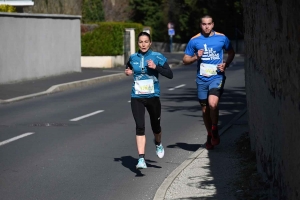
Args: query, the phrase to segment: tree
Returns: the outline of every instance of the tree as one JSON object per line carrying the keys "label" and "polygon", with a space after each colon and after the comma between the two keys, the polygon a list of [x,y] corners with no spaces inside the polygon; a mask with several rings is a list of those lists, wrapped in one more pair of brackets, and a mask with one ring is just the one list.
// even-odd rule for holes
{"label": "tree", "polygon": [[34,6],[30,7],[26,7],[22,10],[25,12],[30,13],[37,13],[56,14],[60,14],[77,15],[81,15],[82,3],[83,0],[35,0],[34,2]]}
{"label": "tree", "polygon": [[102,0],[83,0],[82,11],[82,21],[83,23],[98,22],[105,21],[103,8],[102,5]]}
{"label": "tree", "polygon": [[140,23],[146,26],[150,26],[152,29],[152,37],[153,41],[161,41],[167,33],[167,28],[166,16],[164,12],[165,2],[164,0],[130,0],[129,4],[131,9],[133,10],[133,14],[130,20],[134,22]]}
{"label": "tree", "polygon": [[124,22],[129,21],[130,18],[132,14],[132,11],[129,6],[129,0],[103,0],[103,8],[105,16],[105,21],[111,21]]}

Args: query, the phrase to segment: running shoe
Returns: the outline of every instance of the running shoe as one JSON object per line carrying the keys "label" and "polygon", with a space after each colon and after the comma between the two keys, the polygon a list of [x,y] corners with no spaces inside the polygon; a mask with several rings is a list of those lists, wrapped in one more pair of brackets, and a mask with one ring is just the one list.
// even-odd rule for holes
{"label": "running shoe", "polygon": [[161,143],[160,145],[156,145],[156,153],[159,158],[163,158],[164,156],[164,149]]}
{"label": "running shoe", "polygon": [[214,130],[212,130],[212,133],[211,144],[214,146],[218,145],[220,142],[220,138],[218,133],[218,129]]}
{"label": "running shoe", "polygon": [[211,150],[215,148],[214,147],[211,143],[212,136],[207,136],[207,141],[205,145],[207,150]]}
{"label": "running shoe", "polygon": [[137,169],[146,169],[147,167],[146,162],[145,164],[145,159],[143,158],[139,158],[138,163],[136,166]]}

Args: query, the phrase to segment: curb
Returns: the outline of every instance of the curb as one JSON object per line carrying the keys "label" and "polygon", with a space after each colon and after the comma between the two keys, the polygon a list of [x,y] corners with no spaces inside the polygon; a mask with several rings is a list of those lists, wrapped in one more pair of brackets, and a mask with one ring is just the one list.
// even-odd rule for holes
{"label": "curb", "polygon": [[77,81],[60,84],[52,86],[48,89],[45,91],[37,93],[27,95],[13,98],[5,100],[1,100],[0,98],[0,104],[2,104],[14,102],[22,100],[36,97],[50,94],[75,88],[88,86],[91,85],[98,83],[104,82],[108,82],[113,80],[118,79],[126,78],[127,76],[123,73],[117,73],[119,74],[115,74],[104,76]]}
{"label": "curb", "polygon": [[[166,192],[171,185],[172,183],[179,174],[190,164],[200,155],[202,154],[205,149],[200,147],[199,149],[190,156],[189,156],[187,160],[186,160],[173,171],[164,181],[161,185],[156,192],[155,196],[154,196],[153,200],[164,200]],[[246,113],[247,109],[248,108],[246,108],[241,111],[225,126],[219,131],[220,136],[228,130],[234,123],[236,121],[243,115]]]}
{"label": "curb", "polygon": [[[51,86],[50,88],[45,91],[27,95],[22,96],[9,99],[3,100],[0,99],[0,104],[3,104],[10,103],[36,97],[46,95],[57,92],[63,91],[77,87],[82,87],[92,85],[98,83],[110,81],[117,79],[121,79],[126,77],[128,77],[123,74],[125,73],[117,73],[119,74],[115,74],[103,76],[77,81],[60,84]],[[177,67],[178,66],[183,63],[179,62],[171,62],[170,67],[171,68]]]}

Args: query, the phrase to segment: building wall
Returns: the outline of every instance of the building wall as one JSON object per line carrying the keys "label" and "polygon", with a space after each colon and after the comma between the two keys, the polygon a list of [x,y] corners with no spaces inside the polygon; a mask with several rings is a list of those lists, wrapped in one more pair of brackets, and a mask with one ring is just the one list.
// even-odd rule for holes
{"label": "building wall", "polygon": [[300,30],[299,22],[300,16],[300,0],[294,0],[284,1],[282,0],[243,0],[244,13],[245,41],[245,69],[247,100],[249,116],[249,122],[252,148],[256,150],[259,171],[263,173],[265,178],[271,183],[271,188],[270,199],[300,199],[300,173],[298,173],[300,165],[300,152],[299,150],[300,138]]}
{"label": "building wall", "polygon": [[0,28],[1,26],[0,37],[1,50],[0,57],[0,84],[29,79],[39,78],[47,76],[58,75],[64,73],[76,71],[81,71],[81,51],[80,28],[80,16],[58,15],[18,14],[0,13]]}

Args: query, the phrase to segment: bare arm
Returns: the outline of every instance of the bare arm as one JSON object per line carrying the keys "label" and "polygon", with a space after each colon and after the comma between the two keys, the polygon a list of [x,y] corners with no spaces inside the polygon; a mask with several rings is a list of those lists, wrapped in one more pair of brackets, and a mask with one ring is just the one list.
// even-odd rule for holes
{"label": "bare arm", "polygon": [[226,60],[226,61],[221,64],[218,65],[218,69],[219,68],[221,72],[224,72],[227,67],[229,67],[230,64],[234,58],[235,54],[234,50],[232,49],[227,51],[228,55],[228,56]]}
{"label": "bare arm", "polygon": [[203,54],[203,51],[205,50],[201,49],[199,50],[198,50],[197,54],[192,55],[194,56],[190,56],[186,54],[185,54],[183,58],[183,63],[184,65],[188,65],[193,63],[199,59],[200,59]]}
{"label": "bare arm", "polygon": [[233,60],[235,56],[235,51],[232,49],[227,52],[228,54],[228,55],[227,59],[225,63],[226,63],[226,67],[228,67]]}

